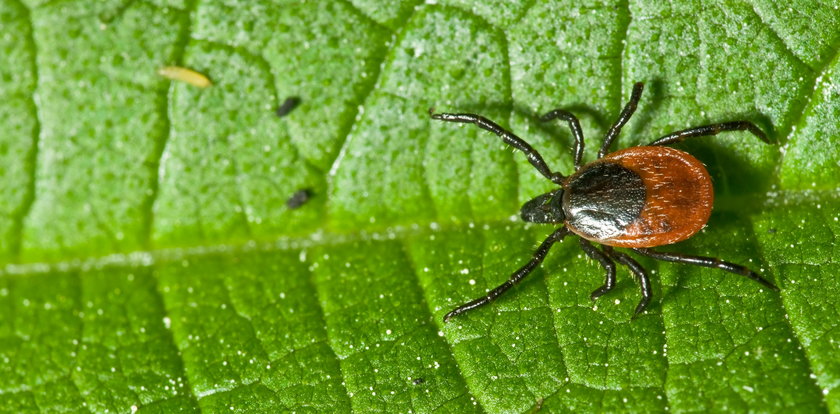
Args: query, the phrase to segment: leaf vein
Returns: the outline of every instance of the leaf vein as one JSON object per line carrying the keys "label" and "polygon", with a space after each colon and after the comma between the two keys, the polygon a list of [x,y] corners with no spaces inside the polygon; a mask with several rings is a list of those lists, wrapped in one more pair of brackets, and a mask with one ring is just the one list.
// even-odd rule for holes
{"label": "leaf vein", "polygon": [[[419,277],[418,268],[406,246],[405,241],[401,240],[399,244],[401,250],[406,259],[406,262],[409,264],[415,287],[421,292],[420,296],[425,304],[428,311],[428,318],[435,320],[434,311],[431,307],[431,303],[429,299],[427,290],[423,288],[422,284]],[[443,407],[445,403],[453,400],[463,395],[467,395],[474,397],[463,375],[463,371],[458,360],[453,353],[452,346],[448,341],[443,341],[448,349],[450,356],[458,368],[458,373],[461,380],[464,385],[465,393],[452,398],[442,403],[438,408]],[[479,398],[474,398],[477,403],[480,404]],[[435,324],[440,330],[440,327],[436,322]]]}
{"label": "leaf vein", "polygon": [[[172,134],[172,118],[170,112],[172,108],[172,92],[176,84],[170,83],[166,88],[162,90],[159,96],[160,101],[159,108],[163,125],[161,137],[156,139],[152,157],[149,163],[150,177],[149,182],[150,188],[141,206],[142,218],[142,224],[141,245],[147,248],[151,247],[151,241],[154,224],[154,205],[157,199],[161,182],[163,162],[161,162],[163,158]],[[176,64],[182,64],[187,46],[190,42],[193,22],[192,15],[194,11],[198,9],[200,0],[189,0],[184,11],[184,20],[174,48],[172,58]]]}
{"label": "leaf vein", "polygon": [[31,148],[26,156],[27,168],[27,187],[22,203],[18,208],[12,218],[13,237],[11,241],[10,251],[11,257],[15,258],[19,257],[22,248],[23,240],[24,222],[30,213],[35,201],[36,193],[37,164],[42,124],[41,120],[38,90],[40,83],[40,75],[37,61],[39,49],[34,34],[34,22],[32,18],[31,9],[20,0],[14,0],[26,14],[24,18],[28,25],[27,40],[31,46],[32,51],[30,65],[30,69],[32,73],[34,86],[31,101],[33,114],[35,122],[32,133]]}

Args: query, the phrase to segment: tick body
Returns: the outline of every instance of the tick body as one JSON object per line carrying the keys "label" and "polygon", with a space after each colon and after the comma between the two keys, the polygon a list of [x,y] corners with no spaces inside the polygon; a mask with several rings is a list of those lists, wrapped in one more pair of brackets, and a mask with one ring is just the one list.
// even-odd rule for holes
{"label": "tick body", "polygon": [[[601,264],[606,271],[604,284],[590,295],[593,300],[610,291],[616,283],[616,262],[628,267],[640,284],[642,298],[636,308],[634,317],[645,309],[653,294],[646,270],[630,256],[612,247],[629,248],[639,254],[659,260],[716,268],[744,276],[775,290],[775,285],[743,266],[713,258],[654,251],[649,248],[687,240],[705,226],[711,214],[714,197],[710,176],[701,162],[686,152],[665,146],[693,137],[710,136],[726,131],[748,131],[763,141],[769,142],[761,130],[748,121],[736,121],[702,126],[679,131],[662,137],[645,146],[633,147],[610,153],[609,148],[635,110],[643,89],[643,83],[636,83],[629,101],[605,137],[596,161],[582,165],[583,135],[577,118],[566,110],[556,109],[544,115],[540,121],[559,119],[567,122],[575,139],[573,152],[575,171],[570,177],[551,171],[539,153],[522,139],[478,114],[431,113],[433,119],[450,122],[471,123],[496,134],[506,143],[524,152],[529,162],[546,178],[560,186],[523,204],[520,214],[524,221],[560,225],[538,248],[529,262],[513,273],[507,281],[484,296],[457,307],[444,317],[444,321],[491,302],[522,280],[542,262],[553,244],[572,234],[580,236],[580,246],[587,255]],[[600,249],[590,242],[601,244]]]}
{"label": "tick body", "polygon": [[630,148],[612,153],[597,161],[584,166],[564,183],[565,189],[562,200],[566,226],[574,233],[588,240],[607,245],[619,247],[651,247],[675,243],[687,239],[699,231],[706,223],[711,213],[714,195],[710,177],[702,163],[688,153],[673,148],[643,146]]}

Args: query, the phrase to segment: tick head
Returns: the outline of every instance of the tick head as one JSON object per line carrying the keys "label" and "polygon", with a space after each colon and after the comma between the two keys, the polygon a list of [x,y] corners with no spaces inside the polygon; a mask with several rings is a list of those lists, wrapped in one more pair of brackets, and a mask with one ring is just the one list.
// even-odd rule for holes
{"label": "tick head", "polygon": [[542,223],[562,223],[565,219],[565,215],[563,211],[562,204],[563,189],[559,189],[540,195],[525,203],[520,210],[520,215],[523,220],[527,222]]}

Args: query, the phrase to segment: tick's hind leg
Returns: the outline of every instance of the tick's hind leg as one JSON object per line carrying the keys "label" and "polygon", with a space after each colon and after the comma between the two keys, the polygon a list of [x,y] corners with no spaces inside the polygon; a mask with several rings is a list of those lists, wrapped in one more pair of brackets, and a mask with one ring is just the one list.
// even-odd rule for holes
{"label": "tick's hind leg", "polygon": [[616,283],[616,268],[614,263],[607,255],[600,251],[586,239],[580,238],[580,248],[592,259],[598,261],[605,270],[606,271],[604,284],[593,292],[590,297],[593,301],[605,294],[614,288]]}
{"label": "tick's hind leg", "polygon": [[540,245],[529,262],[512,274],[509,279],[499,286],[493,289],[484,296],[473,300],[457,307],[444,316],[444,322],[448,322],[451,318],[476,308],[486,305],[500,296],[505,292],[517,284],[541,264],[547,254],[554,243],[562,240],[562,239],[571,232],[565,227],[560,227],[547,237]]}
{"label": "tick's hind leg", "polygon": [[660,146],[678,143],[688,138],[706,136],[714,136],[721,132],[730,131],[748,131],[766,143],[770,143],[766,135],[754,124],[748,121],[733,121],[728,122],[706,125],[678,131],[662,137],[648,144],[650,146]]}
{"label": "tick's hind leg", "polygon": [[652,290],[650,281],[646,271],[639,263],[629,256],[623,253],[616,251],[611,247],[607,246],[603,246],[605,253],[613,259],[628,267],[635,276],[640,285],[642,298],[636,307],[633,318],[636,318],[648,305],[652,297]]}
{"label": "tick's hind leg", "polygon": [[646,248],[632,249],[638,253],[658,260],[681,263],[719,269],[744,276],[765,286],[775,291],[780,290],[773,283],[762,277],[745,266],[723,261],[719,259],[709,257],[685,255],[677,253],[659,252]]}

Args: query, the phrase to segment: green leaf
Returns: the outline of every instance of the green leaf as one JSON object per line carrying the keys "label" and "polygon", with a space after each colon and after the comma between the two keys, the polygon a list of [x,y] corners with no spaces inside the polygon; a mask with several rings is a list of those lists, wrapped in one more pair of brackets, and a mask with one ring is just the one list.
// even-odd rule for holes
{"label": "green leaf", "polygon": [[[355,0],[333,2],[150,0],[77,1],[5,0],[0,3],[0,347],[0,406],[10,412],[72,411],[109,412],[302,412],[754,411],[840,412],[840,349],[838,345],[840,196],[840,16],[833,5],[808,1],[676,2],[671,3],[441,0],[436,2]],[[756,121],[778,144],[768,146],[746,133],[728,133],[679,145],[706,163],[716,186],[716,208],[707,228],[692,239],[664,250],[719,257],[749,266],[782,287],[778,294],[742,277],[720,271],[639,259],[653,275],[654,300],[645,314],[631,321],[640,289],[623,267],[616,289],[592,303],[588,294],[601,284],[605,272],[568,237],[529,278],[493,304],[442,324],[446,312],[504,282],[554,228],[520,223],[518,206],[552,187],[525,159],[479,128],[430,121],[427,110],[480,112],[524,137],[560,172],[572,171],[571,136],[565,124],[538,124],[537,115],[561,106],[581,117],[589,161],[638,80],[647,84],[642,102],[614,148],[643,144],[677,129],[733,119]],[[175,64],[207,75],[214,84],[206,90],[157,76],[157,69]],[[311,191],[311,201],[294,210],[285,201],[301,188]],[[291,95],[302,103],[280,119],[273,110]]]}

